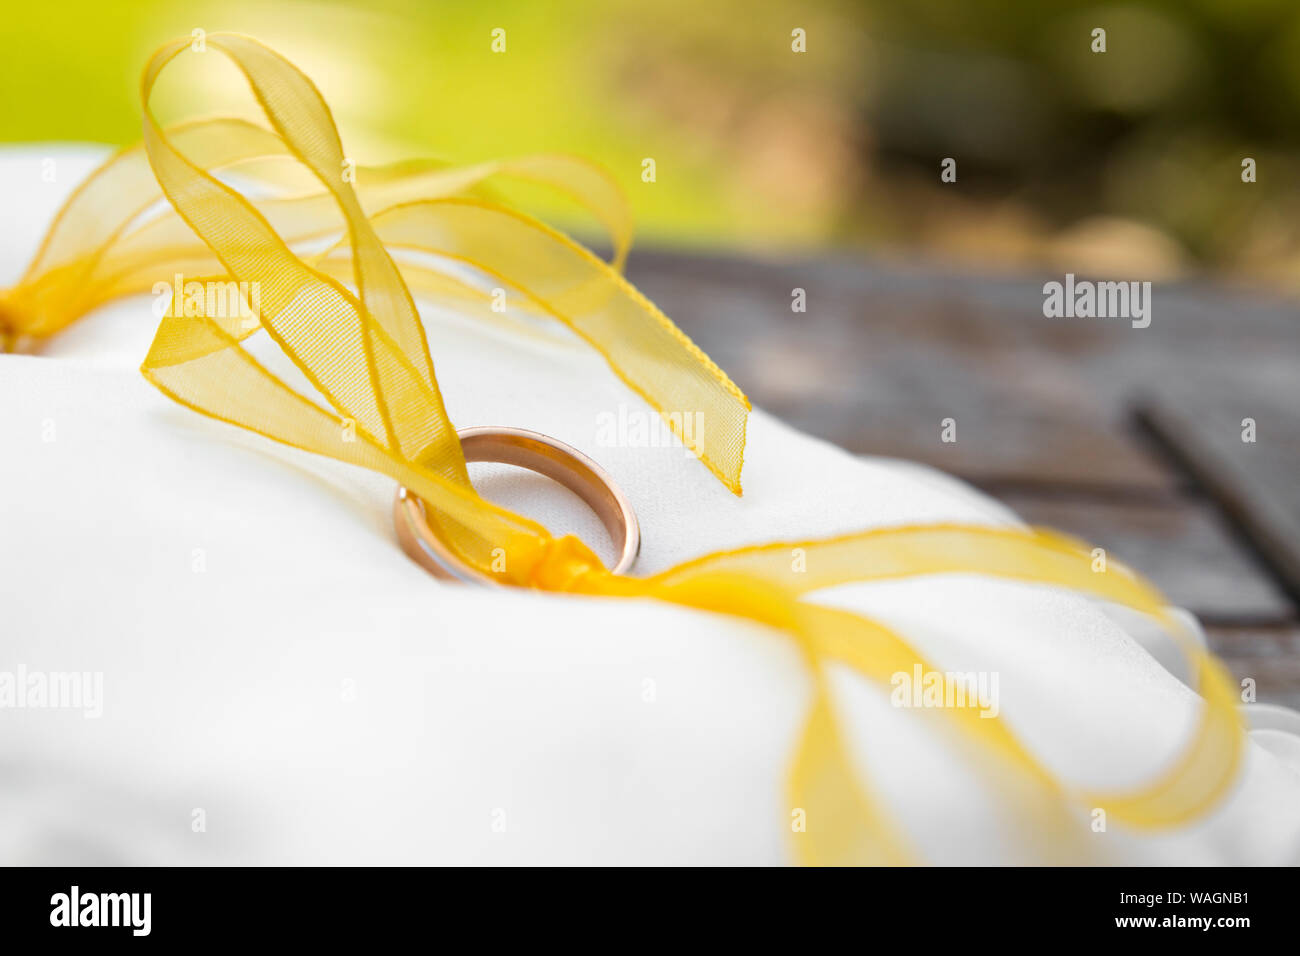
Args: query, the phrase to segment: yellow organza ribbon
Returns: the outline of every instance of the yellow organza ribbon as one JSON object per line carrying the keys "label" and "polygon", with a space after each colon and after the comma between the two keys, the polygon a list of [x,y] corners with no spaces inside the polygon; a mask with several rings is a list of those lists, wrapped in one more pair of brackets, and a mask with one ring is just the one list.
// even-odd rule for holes
{"label": "yellow organza ribbon", "polygon": [[[1088,547],[1047,530],[941,525],[880,529],[823,540],[783,542],[709,555],[646,579],[615,576],[576,537],[553,537],[539,524],[480,498],[470,483],[454,427],[447,417],[412,291],[460,312],[493,318],[483,281],[515,290],[533,315],[557,319],[602,355],[616,374],[656,409],[699,412],[707,423],[698,458],[738,495],[749,402],[728,377],[620,274],[632,228],[618,188],[600,170],[572,157],[543,156],[463,167],[424,162],[358,170],[347,161],[328,107],[308,78],[280,56],[249,37],[219,33],[206,40],[241,70],[270,124],[211,118],[163,129],[152,115],[151,92],[161,71],[191,44],[188,38],[168,43],[152,57],[143,75],[144,141],[110,158],[66,203],[24,279],[0,299],[0,331],[10,343],[48,337],[99,304],[184,276],[257,285],[261,322],[205,314],[165,316],[141,370],[165,394],[199,412],[293,446],[383,473],[420,495],[463,558],[486,570],[504,550],[506,583],[556,592],[659,600],[758,623],[793,638],[806,661],[815,694],[788,780],[789,827],[796,859],[811,864],[912,863],[918,855],[848,754],[831,693],[830,673],[841,667],[886,690],[895,674],[940,670],[878,620],[808,601],[807,593],[840,584],[939,574],[975,574],[1079,591],[1141,611],[1160,621],[1188,656],[1204,701],[1187,745],[1147,784],[1122,793],[1095,793],[1057,780],[1000,720],[969,706],[922,710],[953,742],[1044,862],[1082,862],[1096,857],[1088,823],[1095,808],[1130,828],[1171,828],[1206,814],[1232,785],[1245,746],[1233,685],[1222,666],[1180,631],[1158,592],[1115,562],[1097,574]],[[586,208],[608,232],[615,253],[608,264],[553,229],[483,195],[497,177],[524,178],[557,188]],[[243,345],[260,328],[324,400],[320,405],[272,374]],[[803,549],[805,570],[793,572],[791,554]]]}

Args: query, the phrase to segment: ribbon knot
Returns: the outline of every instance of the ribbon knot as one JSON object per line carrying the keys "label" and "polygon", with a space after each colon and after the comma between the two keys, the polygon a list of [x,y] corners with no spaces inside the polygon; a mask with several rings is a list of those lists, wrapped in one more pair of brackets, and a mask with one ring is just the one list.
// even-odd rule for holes
{"label": "ribbon knot", "polygon": [[526,558],[525,582],[527,586],[543,590],[566,593],[592,590],[593,579],[612,577],[599,558],[587,545],[574,535],[564,535],[558,538],[548,536],[536,539],[538,548]]}

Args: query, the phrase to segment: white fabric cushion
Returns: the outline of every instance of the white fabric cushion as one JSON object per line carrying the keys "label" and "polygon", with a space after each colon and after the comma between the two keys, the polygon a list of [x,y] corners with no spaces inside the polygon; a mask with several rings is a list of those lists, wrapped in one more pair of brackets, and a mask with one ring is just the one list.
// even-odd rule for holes
{"label": "white fabric cushion", "polygon": [[[790,640],[755,626],[663,605],[440,586],[397,549],[390,518],[392,482],[204,419],[157,394],[136,371],[156,325],[147,297],[105,308],[53,342],[42,357],[0,356],[0,670],[103,672],[103,717],[67,710],[0,710],[0,863],[778,863],[790,860],[783,785],[809,699],[809,682]],[[456,424],[511,424],[536,429],[580,447],[607,467],[633,500],[644,530],[643,574],[714,549],[908,522],[1016,520],[1004,508],[951,478],[911,463],[854,457],[754,412],[740,500],[679,449],[598,446],[599,413],[647,413],[594,355],[445,316],[428,316],[430,342],[449,411]],[[998,671],[1001,714],[1064,779],[1097,789],[1139,782],[1162,768],[1186,738],[1197,698],[1140,646],[1144,626],[1070,594],[967,575],[840,588],[824,597],[892,624],[946,669]],[[928,860],[949,863],[1024,861],[1026,840],[919,718],[850,676],[838,677],[839,703],[860,761]],[[1095,837],[1105,859],[1151,863],[1283,863],[1300,861],[1300,775],[1295,748],[1251,746],[1239,787],[1211,817],[1181,832],[1139,837],[1114,826]],[[60,200],[104,153],[97,148],[48,146],[0,151],[0,202],[11,214],[0,243],[0,281],[15,281]],[[525,474],[487,470],[483,488],[551,525],[603,543],[599,527],[566,492]],[[56,158],[57,183],[41,182],[44,158]]]}

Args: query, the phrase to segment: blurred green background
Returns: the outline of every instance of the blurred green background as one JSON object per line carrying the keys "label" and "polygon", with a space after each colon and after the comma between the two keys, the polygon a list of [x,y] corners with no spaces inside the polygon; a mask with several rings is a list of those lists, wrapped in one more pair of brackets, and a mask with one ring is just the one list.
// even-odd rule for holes
{"label": "blurred green background", "polygon": [[[1300,7],[1294,0],[1161,0],[1116,4],[1049,0],[951,0],[776,2],[772,0],[571,0],[462,3],[409,0],[277,0],[273,2],[70,2],[10,4],[0,18],[0,141],[75,140],[125,144],[138,136],[138,70],[159,42],[196,29],[252,32],[288,56],[316,80],[333,106],[351,155],[363,164],[418,154],[463,160],[547,150],[579,152],[607,165],[632,197],[642,241],[761,250],[805,251],[847,247],[891,255],[958,261],[986,269],[1060,267],[1161,278],[1199,270],[1300,288],[1300,210],[1292,184],[1300,170]],[[200,101],[211,112],[248,101],[218,85],[204,84]],[[1241,183],[1242,157],[1258,160],[1258,183]],[[942,158],[957,159],[957,183],[940,183]],[[1107,52],[1090,51],[1094,27],[1107,30]],[[506,53],[491,52],[491,30],[506,29]],[[640,181],[644,157],[656,159],[657,182]],[[791,51],[794,28],[806,30],[807,53]]]}

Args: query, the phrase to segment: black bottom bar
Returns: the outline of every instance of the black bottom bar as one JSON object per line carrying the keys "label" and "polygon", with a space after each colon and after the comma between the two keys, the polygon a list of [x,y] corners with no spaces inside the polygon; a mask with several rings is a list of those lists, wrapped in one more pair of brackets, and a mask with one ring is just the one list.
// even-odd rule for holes
{"label": "black bottom bar", "polygon": [[915,942],[961,937],[986,945],[1007,941],[1049,941],[1131,936],[1155,940],[1199,936],[1229,944],[1258,929],[1278,931],[1292,925],[1297,906],[1295,871],[1264,869],[954,869],[874,871],[758,871],[548,872],[542,880],[536,870],[308,869],[49,869],[2,870],[1,917],[6,944],[28,940],[44,943],[75,935],[79,944],[148,939],[213,944],[285,939],[300,946],[318,939],[334,948],[351,940],[372,944],[418,931],[431,946],[452,929],[470,930],[488,943],[517,928],[537,939],[588,935],[601,923],[626,921],[626,933],[661,938],[681,922],[699,942],[700,921],[731,942],[751,929],[765,935],[778,923],[805,930],[810,941],[828,929],[851,927],[864,939]]}

